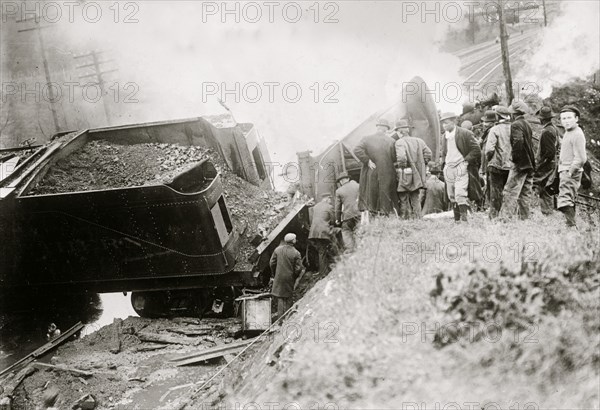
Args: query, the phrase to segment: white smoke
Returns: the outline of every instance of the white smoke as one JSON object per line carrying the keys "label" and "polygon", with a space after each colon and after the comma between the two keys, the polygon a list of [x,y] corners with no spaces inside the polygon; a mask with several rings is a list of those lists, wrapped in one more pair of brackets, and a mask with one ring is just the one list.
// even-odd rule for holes
{"label": "white smoke", "polygon": [[[120,106],[125,110],[116,122],[125,123],[174,119],[224,112],[217,100],[221,95],[202,96],[202,92],[207,83],[225,84],[230,89],[252,83],[279,82],[272,102],[268,100],[268,88],[261,86],[262,96],[258,102],[236,101],[232,94],[225,95],[224,100],[239,122],[253,122],[266,140],[274,160],[282,163],[295,160],[296,151],[311,149],[315,154],[335,140],[342,138],[371,114],[398,100],[402,83],[418,75],[434,85],[459,80],[457,58],[439,53],[435,44],[446,30],[445,24],[430,17],[425,23],[418,15],[403,21],[402,2],[376,1],[349,1],[322,3],[297,2],[303,7],[302,19],[295,24],[282,19],[282,2],[270,23],[264,9],[259,23],[236,22],[233,15],[210,15],[203,21],[203,2],[175,1],[171,2],[145,1],[136,3],[138,9],[133,16],[138,22],[125,24],[121,21],[132,11],[121,8],[119,25],[113,22],[114,4],[103,2],[105,18],[94,24],[80,20],[64,26],[64,47],[73,49],[75,54],[91,49],[109,50],[119,70],[114,77],[121,83],[134,82],[140,87],[136,97],[140,103]],[[299,83],[303,97],[296,103],[285,101],[282,95],[282,85]],[[244,2],[229,2],[232,8],[237,4],[243,6]],[[338,22],[325,23],[327,17]],[[226,2],[214,2],[220,8]],[[326,9],[324,4],[336,5]]]}
{"label": "white smoke", "polygon": [[546,98],[551,94],[553,86],[557,86],[579,78],[585,78],[593,74],[600,69],[600,2],[584,0],[561,1],[561,14],[544,31],[539,46],[518,75],[518,79],[522,82],[536,82],[541,97]]}

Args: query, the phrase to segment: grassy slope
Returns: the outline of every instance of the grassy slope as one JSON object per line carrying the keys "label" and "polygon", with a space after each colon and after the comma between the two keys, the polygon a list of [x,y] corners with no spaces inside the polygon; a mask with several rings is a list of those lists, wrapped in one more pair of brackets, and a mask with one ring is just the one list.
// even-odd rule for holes
{"label": "grassy slope", "polygon": [[[502,263],[507,270],[518,271],[521,264],[511,244],[530,244],[526,251],[549,271],[560,272],[575,263],[592,259],[592,251],[600,248],[600,230],[597,216],[581,222],[579,231],[567,231],[560,215],[544,218],[537,211],[531,221],[492,225],[483,214],[475,215],[468,226],[455,224],[449,220],[406,222],[382,219],[363,230],[361,244],[356,253],[344,258],[327,278],[316,285],[299,304],[298,311],[274,338],[272,344],[264,345],[242,370],[243,375],[229,385],[224,402],[244,405],[253,402],[264,408],[271,402],[279,403],[280,408],[287,403],[297,403],[304,408],[341,408],[416,408],[416,403],[429,409],[437,403],[439,408],[456,403],[463,409],[475,402],[487,408],[532,408],[598,408],[598,356],[600,325],[597,318],[584,330],[583,313],[598,318],[598,287],[578,311],[565,310],[558,317],[546,316],[538,326],[518,335],[519,342],[514,344],[515,333],[504,330],[499,341],[484,340],[471,344],[464,341],[440,349],[434,348],[432,332],[420,333],[424,328],[430,330],[451,320],[436,307],[429,294],[434,287],[436,273],[460,274],[476,267],[487,268],[492,275],[498,273],[501,264],[484,260],[482,248],[484,244],[498,244],[502,251]],[[412,253],[409,242],[440,250],[435,253]],[[488,245],[488,259],[494,258],[493,245]],[[469,242],[474,242],[472,256],[468,255]],[[464,252],[454,252],[455,246],[449,244],[458,244]]]}

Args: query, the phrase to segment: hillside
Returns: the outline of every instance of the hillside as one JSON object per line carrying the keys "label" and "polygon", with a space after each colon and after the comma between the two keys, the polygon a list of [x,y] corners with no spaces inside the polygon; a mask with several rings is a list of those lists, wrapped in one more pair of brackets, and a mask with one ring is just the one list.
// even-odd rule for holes
{"label": "hillside", "polygon": [[343,259],[329,276],[317,284],[298,304],[296,313],[240,366],[235,366],[217,389],[210,389],[211,395],[197,396],[195,404],[229,406],[256,403],[262,408],[268,403],[289,404],[296,408],[378,408],[412,409],[435,408],[517,408],[521,409],[560,408],[599,408],[598,390],[600,363],[600,294],[600,234],[599,215],[583,215],[579,231],[567,230],[559,213],[544,219],[537,210],[530,221],[503,224],[491,223],[484,214],[476,214],[467,227],[448,220],[405,222],[394,220],[380,220],[363,229],[358,252]]}

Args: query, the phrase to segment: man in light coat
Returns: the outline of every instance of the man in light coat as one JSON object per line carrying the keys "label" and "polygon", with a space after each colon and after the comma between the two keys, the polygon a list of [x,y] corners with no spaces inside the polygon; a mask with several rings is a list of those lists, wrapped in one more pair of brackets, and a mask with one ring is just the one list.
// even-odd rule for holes
{"label": "man in light coat", "polygon": [[530,112],[529,107],[524,103],[516,100],[511,106],[510,111],[516,115],[510,129],[511,155],[512,166],[509,172],[508,178],[503,191],[503,200],[501,212],[502,218],[506,220],[513,217],[517,211],[517,204],[519,212],[519,218],[524,220],[529,218],[530,206],[530,202],[532,195],[533,179],[533,175],[535,168],[535,159],[533,145],[533,130],[524,116]]}
{"label": "man in light coat", "polygon": [[496,110],[496,114],[498,118],[498,124],[490,129],[484,149],[485,153],[490,184],[489,188],[490,194],[490,201],[489,218],[494,219],[498,216],[502,206],[502,194],[508,178],[511,167],[512,169],[510,135],[511,123],[510,119],[511,115],[507,107],[499,106]]}
{"label": "man in light coat", "polygon": [[318,252],[319,258],[319,274],[324,275],[328,273],[331,269],[330,265],[333,263],[333,259],[335,255],[334,242],[335,238],[333,226],[334,220],[334,210],[332,204],[331,194],[326,193],[321,196],[322,200],[313,207],[313,214],[308,239],[314,245]]}
{"label": "man in light coat", "polygon": [[478,204],[483,195],[479,179],[479,168],[481,160],[481,150],[472,132],[456,126],[456,115],[448,112],[441,115],[440,120],[445,131],[442,142],[442,160],[444,164],[444,175],[449,199],[452,205],[455,221],[468,222],[469,199]]}
{"label": "man in light coat", "polygon": [[432,152],[422,139],[409,136],[409,123],[405,120],[399,120],[396,124],[395,131],[397,131],[399,138],[395,143],[398,184],[397,188],[400,208],[400,216],[404,219],[420,219],[422,215],[420,197],[420,190],[425,187],[426,177],[426,166],[432,158]]}
{"label": "man in light coat", "polygon": [[585,147],[586,143],[585,136],[578,124],[580,112],[576,107],[567,105],[561,109],[560,116],[560,121],[566,131],[563,137],[560,152],[558,169],[560,177],[559,188],[559,192],[557,200],[557,208],[565,215],[567,227],[576,227],[575,210],[575,202],[581,182],[583,170],[583,166],[587,160],[587,155]]}
{"label": "man in light coat", "polygon": [[274,251],[270,259],[270,266],[271,272],[274,276],[273,286],[271,293],[277,298],[278,304],[278,319],[293,306],[293,292],[297,284],[296,283],[304,268],[302,264],[301,254],[294,246],[296,243],[296,235],[292,233],[285,234],[284,240]]}
{"label": "man in light coat", "polygon": [[355,232],[360,220],[360,214],[358,207],[359,184],[355,181],[350,179],[347,173],[343,172],[339,175],[337,180],[339,187],[336,191],[335,200],[335,215],[336,225],[341,225],[342,238],[346,251],[351,252],[355,250]]}
{"label": "man in light coat", "polygon": [[396,175],[394,166],[395,158],[394,139],[386,134],[391,128],[386,120],[380,119],[377,124],[377,133],[364,137],[354,149],[354,154],[363,163],[360,176],[359,205],[359,211],[368,211],[372,214],[387,215],[397,212],[398,208],[396,189]]}

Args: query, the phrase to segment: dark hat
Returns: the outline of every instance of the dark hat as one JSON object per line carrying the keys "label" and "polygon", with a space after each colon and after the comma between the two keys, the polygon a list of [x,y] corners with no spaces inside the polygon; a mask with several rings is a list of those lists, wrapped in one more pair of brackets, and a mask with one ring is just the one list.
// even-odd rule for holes
{"label": "dark hat", "polygon": [[560,113],[567,112],[573,112],[578,117],[580,117],[580,113],[579,109],[572,105],[566,105],[561,109]]}
{"label": "dark hat", "polygon": [[404,128],[408,129],[411,128],[407,120],[401,119],[397,121],[396,122],[394,130],[398,130],[399,129]]}
{"label": "dark hat", "polygon": [[452,119],[457,118],[457,115],[451,112],[446,112],[442,114],[440,118],[440,122],[445,121],[443,120],[454,118]]}
{"label": "dark hat", "polygon": [[463,110],[462,115],[464,115],[473,111],[474,111],[475,107],[475,105],[471,103],[467,102],[468,103],[463,104]]}
{"label": "dark hat", "polygon": [[551,107],[545,106],[544,106],[540,108],[540,109],[537,113],[538,118],[543,119],[549,119],[553,118],[556,114],[552,112],[552,111]]}
{"label": "dark hat", "polygon": [[391,129],[391,125],[390,125],[389,121],[383,118],[379,118],[376,124],[376,126],[385,126],[389,129]]}
{"label": "dark hat", "polygon": [[345,172],[341,172],[343,173],[340,173],[336,180],[336,182],[339,182],[340,180],[345,178],[349,178],[348,174]]}
{"label": "dark hat", "polygon": [[529,107],[524,102],[518,101],[514,101],[511,106],[510,108],[510,112],[514,113],[523,114],[528,114],[530,111]]}
{"label": "dark hat", "polygon": [[496,116],[496,112],[492,110],[487,110],[481,120],[484,122],[495,122],[497,118]]}
{"label": "dark hat", "polygon": [[501,106],[497,106],[495,110],[496,114],[505,118],[509,118],[511,114],[510,110],[507,107],[503,106],[499,105]]}

